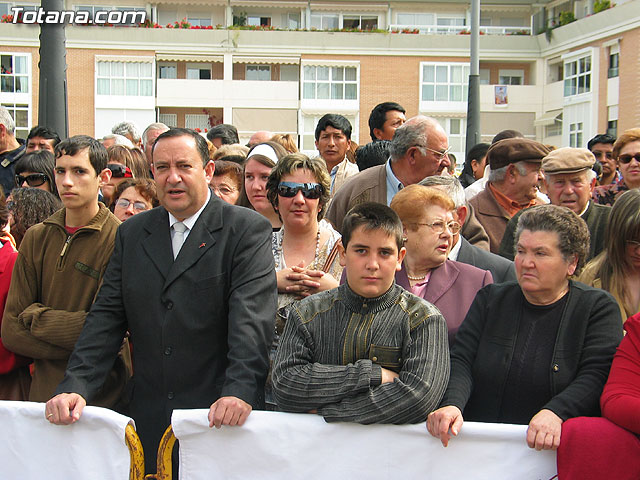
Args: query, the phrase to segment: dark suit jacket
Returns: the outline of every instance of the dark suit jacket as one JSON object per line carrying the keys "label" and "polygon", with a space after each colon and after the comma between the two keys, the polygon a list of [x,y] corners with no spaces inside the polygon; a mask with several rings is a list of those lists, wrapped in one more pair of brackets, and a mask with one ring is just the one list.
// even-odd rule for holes
{"label": "dark suit jacket", "polygon": [[130,393],[129,413],[134,419],[144,447],[147,468],[152,470],[160,437],[167,426],[173,409],[207,408],[220,396],[237,396],[257,408],[262,407],[264,384],[268,369],[268,348],[272,339],[277,300],[276,276],[271,248],[271,226],[266,219],[252,210],[229,205],[213,195],[193,227],[174,263],[167,210],[162,207],[134,216],[121,225],[117,232],[114,251],[104,277],[104,281],[70,359],[65,377],[56,392],[76,392],[89,399],[93,396],[113,362],[124,334],[128,329],[133,347],[134,371]]}
{"label": "dark suit jacket", "polygon": [[501,283],[509,281],[516,280],[515,268],[513,262],[502,257],[483,250],[472,245],[464,238],[460,236],[461,246],[456,261],[472,265],[483,270],[489,270],[493,277],[494,283]]}
{"label": "dark suit jacket", "polygon": [[[493,283],[490,271],[483,270],[458,262],[448,260],[440,266],[432,270],[423,298],[437,307],[445,318],[448,329],[449,346],[453,344],[455,336],[473,301],[477,292],[486,285]],[[396,283],[411,292],[410,283],[403,263],[402,269],[396,273]]]}

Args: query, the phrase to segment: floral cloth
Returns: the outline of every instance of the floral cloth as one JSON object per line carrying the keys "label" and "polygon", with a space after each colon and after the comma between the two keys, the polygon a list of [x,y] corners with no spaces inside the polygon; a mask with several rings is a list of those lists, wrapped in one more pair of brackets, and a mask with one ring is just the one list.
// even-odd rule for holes
{"label": "floral cloth", "polygon": [[592,197],[595,202],[604,205],[614,206],[613,205],[617,197],[629,189],[621,176],[620,179],[610,184],[599,186],[595,188]]}

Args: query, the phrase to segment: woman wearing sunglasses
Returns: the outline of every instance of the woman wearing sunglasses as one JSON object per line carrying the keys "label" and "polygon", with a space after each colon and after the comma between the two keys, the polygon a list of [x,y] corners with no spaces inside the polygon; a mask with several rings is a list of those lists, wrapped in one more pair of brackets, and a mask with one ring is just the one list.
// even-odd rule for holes
{"label": "woman wearing sunglasses", "polygon": [[54,174],[55,160],[53,153],[47,150],[38,150],[23,155],[16,163],[15,170],[15,183],[16,187],[32,187],[51,192],[58,197]]}
{"label": "woman wearing sunglasses", "polygon": [[[280,230],[273,233],[272,246],[277,277],[278,297],[278,313],[275,320],[276,332],[270,355],[273,360],[289,307],[294,302],[307,296],[337,287],[342,273],[342,267],[339,262],[338,245],[341,236],[327,221],[322,218],[329,200],[330,178],[323,160],[319,158],[310,159],[301,153],[287,154],[280,159],[271,172],[266,183],[266,192],[268,199],[281,220],[282,226]],[[275,403],[271,390],[269,377],[265,391],[265,399],[268,409],[274,409]]]}
{"label": "woman wearing sunglasses", "polygon": [[626,131],[618,138],[614,144],[612,154],[617,164],[621,176],[620,180],[614,182],[610,184],[598,186],[594,189],[593,198],[596,202],[605,205],[613,205],[617,198],[626,191],[640,187],[640,128],[635,128]]}
{"label": "woman wearing sunglasses", "polygon": [[640,311],[640,190],[634,189],[622,193],[616,201],[611,211],[605,235],[605,249],[595,258],[588,263],[578,280],[588,285],[608,291],[616,300],[620,309],[621,323]]}
{"label": "woman wearing sunglasses", "polygon": [[452,218],[456,207],[450,197],[438,189],[419,185],[409,185],[394,196],[390,206],[401,218],[405,239],[406,254],[400,271],[396,273],[396,282],[407,290],[435,305],[445,317],[448,329],[449,344],[452,344],[459,327],[463,321],[478,291],[486,285],[493,283],[491,272],[473,266],[453,261],[447,259],[452,244],[453,236],[460,231],[461,225]]}
{"label": "woman wearing sunglasses", "polygon": [[107,167],[111,172],[111,177],[108,183],[102,186],[101,191],[105,205],[111,205],[116,187],[126,179],[135,178],[131,168],[134,162],[133,155],[128,147],[121,145],[113,145],[107,148],[108,156],[108,162]]}

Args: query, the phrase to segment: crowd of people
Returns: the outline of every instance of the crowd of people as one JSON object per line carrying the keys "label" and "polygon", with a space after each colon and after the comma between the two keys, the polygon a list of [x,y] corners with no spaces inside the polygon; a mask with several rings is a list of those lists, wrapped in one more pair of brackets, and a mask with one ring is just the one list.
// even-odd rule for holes
{"label": "crowd of people", "polygon": [[[458,178],[446,131],[433,117],[405,118],[406,110],[393,101],[375,106],[369,120],[371,143],[359,146],[351,139],[352,126],[344,116],[330,113],[319,119],[315,131],[317,158],[299,153],[292,135],[259,130],[242,146],[234,125],[218,124],[205,134],[152,122],[141,132],[132,122],[121,122],[102,140],[83,135],[62,139],[46,126],[34,126],[23,145],[17,138],[10,113],[0,107],[0,293],[3,309],[0,343],[0,399],[46,401],[45,418],[53,424],[77,422],[86,403],[108,407],[134,417],[146,454],[147,470],[154,470],[156,448],[175,408],[209,408],[210,426],[242,425],[253,409],[319,414],[328,422],[421,423],[446,446],[463,429],[463,420],[528,425],[526,442],[532,449],[557,449],[560,479],[606,470],[614,458],[593,454],[599,432],[637,457],[640,450],[636,405],[640,401],[638,337],[640,287],[640,129],[627,130],[618,138],[598,134],[583,148],[547,146],[510,129],[469,150]],[[639,478],[640,465],[616,462],[616,478]]]}

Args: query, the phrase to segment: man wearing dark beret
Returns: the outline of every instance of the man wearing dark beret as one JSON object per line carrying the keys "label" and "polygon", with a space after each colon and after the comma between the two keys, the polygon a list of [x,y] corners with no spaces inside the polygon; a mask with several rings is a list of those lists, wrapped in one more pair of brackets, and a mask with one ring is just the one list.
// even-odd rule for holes
{"label": "man wearing dark beret", "polygon": [[524,208],[537,204],[537,187],[541,178],[540,171],[542,159],[549,153],[549,149],[541,143],[525,138],[507,138],[492,145],[488,150],[487,158],[490,168],[489,177],[486,189],[469,201],[475,211],[478,219],[487,232],[490,240],[490,251],[497,254],[508,222],[517,213]]}
{"label": "man wearing dark beret", "polygon": [[[587,149],[579,148],[564,147],[550,152],[542,161],[542,170],[549,200],[552,204],[569,208],[582,218],[586,223],[590,233],[590,247],[587,261],[599,254],[604,247],[605,230],[607,225],[611,207],[598,204],[591,200],[596,181],[596,173],[592,168],[595,162],[595,155]],[[511,260],[514,258],[514,236],[517,224],[521,211],[510,220],[505,231],[500,248],[500,255]]]}

